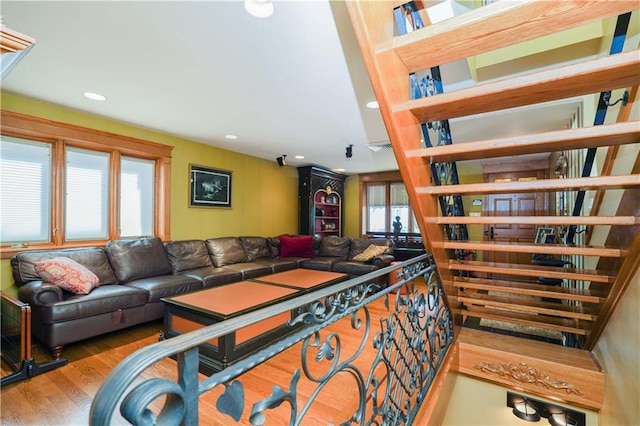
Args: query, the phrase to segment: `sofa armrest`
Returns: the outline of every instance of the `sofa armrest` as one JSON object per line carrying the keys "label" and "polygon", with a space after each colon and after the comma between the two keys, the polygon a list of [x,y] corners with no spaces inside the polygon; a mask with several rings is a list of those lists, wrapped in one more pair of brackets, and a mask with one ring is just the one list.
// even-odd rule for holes
{"label": "sofa armrest", "polygon": [[389,266],[395,259],[394,255],[388,254],[383,254],[381,255],[376,256],[371,260],[371,264],[375,265],[376,266],[380,269]]}
{"label": "sofa armrest", "polygon": [[34,306],[44,306],[51,303],[59,302],[64,300],[63,292],[58,286],[38,280],[34,280],[27,283],[18,288],[18,293],[20,300]]}

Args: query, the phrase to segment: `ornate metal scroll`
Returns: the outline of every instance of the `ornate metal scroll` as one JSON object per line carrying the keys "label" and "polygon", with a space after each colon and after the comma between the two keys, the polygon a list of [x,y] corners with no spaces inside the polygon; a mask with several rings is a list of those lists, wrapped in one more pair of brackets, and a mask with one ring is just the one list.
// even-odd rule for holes
{"label": "ornate metal scroll", "polygon": [[[96,396],[91,413],[91,424],[107,424],[121,400],[120,410],[125,419],[134,424],[152,424],[156,422],[198,424],[198,402],[200,395],[215,389],[222,390],[216,401],[216,408],[229,425],[242,420],[243,413],[252,424],[261,425],[268,419],[269,411],[280,406],[287,406],[290,425],[302,424],[324,389],[345,377],[355,407],[345,411],[339,423],[378,424],[408,424],[412,423],[451,344],[453,337],[453,324],[432,255],[424,255],[400,264],[245,315],[235,318],[143,348],[123,361],[106,380]],[[286,337],[209,377],[198,381],[198,345],[218,336],[273,316],[275,312],[286,312],[302,308],[301,313],[289,323],[305,325]],[[296,344],[301,344],[300,366],[281,383],[274,383],[271,393],[255,401],[248,401],[243,373]],[[178,360],[178,378],[176,382],[163,378],[146,379],[130,389],[134,380],[139,381],[143,371],[159,360],[175,354]],[[381,298],[389,315],[373,321],[369,304]],[[383,289],[375,283],[377,277],[395,272],[400,280],[392,286]],[[311,396],[302,398],[298,393],[299,382],[303,379],[314,386]],[[359,368],[358,359],[365,349],[374,356],[372,363]],[[350,328],[326,328],[342,318],[349,318]],[[152,401],[157,401],[165,396],[163,407],[155,412],[149,408]],[[351,346],[344,346],[342,333],[349,333]],[[416,279],[423,280],[426,285],[414,283]],[[411,288],[402,294],[404,286]]]}

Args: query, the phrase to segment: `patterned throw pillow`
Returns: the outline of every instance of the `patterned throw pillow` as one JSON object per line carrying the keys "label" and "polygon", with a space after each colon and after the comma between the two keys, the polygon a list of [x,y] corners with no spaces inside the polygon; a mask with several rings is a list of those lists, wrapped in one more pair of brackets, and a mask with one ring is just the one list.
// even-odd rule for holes
{"label": "patterned throw pillow", "polygon": [[352,260],[365,262],[370,260],[377,256],[382,254],[386,252],[387,248],[386,246],[378,245],[371,244],[361,253],[355,256],[354,256]]}
{"label": "patterned throw pillow", "polygon": [[99,279],[95,274],[85,267],[72,259],[65,257],[57,257],[50,259],[43,260],[35,263],[35,269],[39,277],[44,281],[55,285],[63,289],[76,294],[88,294],[94,288],[99,287]]}

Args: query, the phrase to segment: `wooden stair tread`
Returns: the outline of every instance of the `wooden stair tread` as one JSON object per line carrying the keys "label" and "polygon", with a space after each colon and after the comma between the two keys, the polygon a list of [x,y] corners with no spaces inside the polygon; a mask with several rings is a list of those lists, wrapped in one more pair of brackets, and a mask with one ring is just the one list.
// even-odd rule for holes
{"label": "wooden stair tread", "polygon": [[527,224],[550,225],[605,225],[632,226],[640,224],[640,217],[636,216],[437,216],[435,217],[425,217],[426,222],[441,224]]}
{"label": "wooden stair tread", "polygon": [[492,273],[496,274],[552,278],[589,281],[612,284],[616,277],[602,271],[571,268],[552,267],[533,265],[501,263],[493,262],[463,261],[449,259],[448,268],[453,270],[457,270]]}
{"label": "wooden stair tread", "polygon": [[579,96],[638,85],[640,81],[640,56],[637,50],[609,56],[545,71],[483,84],[464,89],[443,93],[437,95],[403,102],[394,108],[400,110],[409,110],[419,121],[424,123],[484,113]]}
{"label": "wooden stair tread", "polygon": [[467,291],[462,291],[457,297],[458,301],[462,303],[477,305],[488,307],[501,308],[517,311],[526,312],[559,317],[564,318],[571,318],[589,321],[594,321],[597,317],[597,312],[595,308],[585,306],[526,299],[519,297],[514,297],[494,295]]}
{"label": "wooden stair tread", "polygon": [[495,291],[506,293],[510,293],[549,298],[577,301],[585,303],[604,303],[606,296],[606,292],[592,289],[583,289],[546,285],[532,282],[530,283],[513,281],[460,277],[454,277],[453,286],[460,288],[469,288],[478,290]]}
{"label": "wooden stair tread", "polygon": [[546,329],[571,333],[582,335],[587,335],[590,328],[586,322],[570,319],[566,319],[542,315],[520,313],[498,309],[487,308],[471,305],[461,310],[463,314],[468,316],[495,320],[536,327]]}
{"label": "wooden stair tread", "polygon": [[464,241],[456,240],[452,241],[446,240],[442,242],[432,242],[432,246],[438,247],[440,245],[446,249],[456,249],[501,252],[509,252],[528,253],[562,255],[578,255],[608,257],[624,257],[629,251],[614,247],[579,246],[575,245],[555,244],[544,244],[513,242],[483,241]]}
{"label": "wooden stair tread", "polygon": [[560,151],[574,149],[580,149],[629,144],[640,142],[640,122],[634,121],[604,125],[571,129],[534,134],[508,138],[476,141],[475,142],[457,143],[406,151],[406,157],[421,157],[435,163],[482,159],[498,157]]}
{"label": "wooden stair tread", "polygon": [[640,186],[640,175],[632,174],[633,175],[610,176],[599,176],[583,178],[549,179],[530,181],[466,184],[420,187],[416,188],[416,192],[420,194],[441,196],[446,195],[474,195],[512,193],[522,193],[546,191],[574,190],[619,189],[625,189]]}
{"label": "wooden stair tread", "polygon": [[[580,2],[576,3],[558,2],[540,2],[525,1],[521,2],[497,2],[468,12],[393,39],[393,49],[410,72],[447,63],[504,47],[582,25],[586,23],[638,9],[637,1],[598,2]],[[392,16],[393,4],[388,4],[387,15]]]}

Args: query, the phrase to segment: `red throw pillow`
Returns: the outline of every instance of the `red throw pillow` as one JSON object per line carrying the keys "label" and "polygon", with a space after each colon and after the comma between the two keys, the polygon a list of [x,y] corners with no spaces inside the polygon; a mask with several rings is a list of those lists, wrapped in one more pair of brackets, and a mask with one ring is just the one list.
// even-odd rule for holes
{"label": "red throw pillow", "polygon": [[313,257],[312,236],[293,237],[285,236],[278,236],[281,244],[280,251],[280,257],[304,257],[309,258]]}

